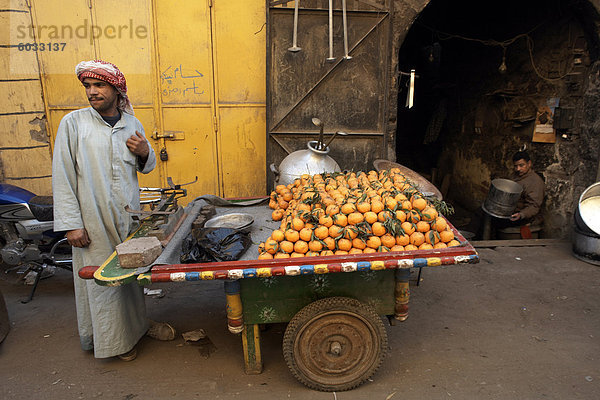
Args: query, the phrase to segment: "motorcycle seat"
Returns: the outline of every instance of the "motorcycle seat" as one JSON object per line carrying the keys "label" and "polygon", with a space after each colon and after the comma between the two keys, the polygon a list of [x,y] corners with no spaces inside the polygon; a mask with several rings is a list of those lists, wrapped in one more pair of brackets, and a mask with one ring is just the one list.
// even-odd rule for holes
{"label": "motorcycle seat", "polygon": [[28,201],[29,207],[32,213],[38,221],[53,221],[53,196],[34,196]]}

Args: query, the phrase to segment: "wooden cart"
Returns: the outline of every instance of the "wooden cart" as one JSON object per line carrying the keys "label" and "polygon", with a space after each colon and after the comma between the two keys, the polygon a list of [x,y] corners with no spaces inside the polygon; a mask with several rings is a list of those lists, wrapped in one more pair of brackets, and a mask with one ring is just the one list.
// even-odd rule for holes
{"label": "wooden cart", "polygon": [[[258,374],[262,372],[263,364],[260,342],[260,324],[288,322],[283,341],[284,358],[291,372],[300,382],[313,389],[325,391],[338,391],[351,389],[360,385],[373,375],[382,362],[387,349],[387,335],[380,316],[386,316],[392,325],[408,317],[410,269],[479,262],[479,258],[475,250],[456,229],[452,228],[462,245],[445,249],[267,260],[257,260],[256,245],[245,254],[243,260],[228,262],[154,265],[148,272],[121,269],[115,255],[99,268],[85,268],[79,275],[85,278],[94,278],[99,285],[119,285],[135,281],[142,285],[165,282],[184,282],[223,279],[227,305],[228,328],[232,333],[241,334],[246,374]],[[270,218],[270,209],[264,204],[242,210],[253,215],[255,220],[251,233],[254,242],[264,241],[276,226]],[[219,214],[231,212],[231,208],[218,207]],[[146,233],[143,227],[132,236],[142,236]]]}

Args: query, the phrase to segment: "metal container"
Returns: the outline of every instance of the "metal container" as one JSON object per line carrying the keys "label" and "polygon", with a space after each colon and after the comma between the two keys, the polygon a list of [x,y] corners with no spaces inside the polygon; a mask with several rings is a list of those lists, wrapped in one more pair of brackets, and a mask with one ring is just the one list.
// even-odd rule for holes
{"label": "metal container", "polygon": [[585,234],[600,234],[600,182],[597,182],[586,189],[581,195],[576,209],[574,214],[576,227]]}
{"label": "metal container", "polygon": [[336,161],[328,155],[330,148],[326,147],[323,151],[316,148],[318,141],[309,141],[307,144],[307,149],[296,151],[288,155],[281,163],[278,168],[271,164],[271,169],[275,175],[275,184],[278,185],[280,184],[287,185],[293,182],[296,178],[300,178],[304,174],[312,175],[327,172],[340,172],[341,170]]}
{"label": "metal container", "polygon": [[485,212],[492,216],[499,218],[509,218],[514,212],[523,189],[521,185],[511,180],[499,178],[492,180],[488,194],[488,195],[482,207]]}
{"label": "metal container", "polygon": [[572,248],[573,255],[577,258],[588,263],[595,265],[600,266],[600,236],[596,234],[583,232],[575,226],[574,230]]}

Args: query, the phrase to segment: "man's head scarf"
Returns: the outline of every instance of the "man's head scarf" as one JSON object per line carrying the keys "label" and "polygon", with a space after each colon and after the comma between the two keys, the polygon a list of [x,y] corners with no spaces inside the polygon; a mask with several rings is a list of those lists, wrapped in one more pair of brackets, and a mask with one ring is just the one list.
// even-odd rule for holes
{"label": "man's head scarf", "polygon": [[83,61],[78,64],[75,69],[76,74],[79,80],[83,82],[84,78],[92,78],[104,81],[114,86],[120,95],[117,102],[117,108],[132,115],[134,114],[132,106],[127,94],[127,87],[125,78],[121,71],[114,64],[100,60],[93,60],[89,61]]}

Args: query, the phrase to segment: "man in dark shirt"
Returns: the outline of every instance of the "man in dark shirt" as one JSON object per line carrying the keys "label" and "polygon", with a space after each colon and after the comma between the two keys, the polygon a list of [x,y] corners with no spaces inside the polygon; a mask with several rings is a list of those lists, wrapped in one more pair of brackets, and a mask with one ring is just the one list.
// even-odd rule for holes
{"label": "man in dark shirt", "polygon": [[523,187],[523,191],[519,200],[515,211],[510,218],[514,225],[541,224],[543,220],[540,211],[544,196],[544,182],[540,176],[533,170],[531,158],[526,151],[518,151],[513,157],[515,175],[512,179]]}

